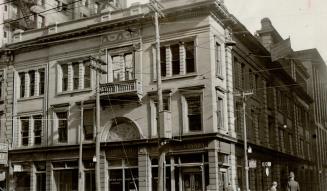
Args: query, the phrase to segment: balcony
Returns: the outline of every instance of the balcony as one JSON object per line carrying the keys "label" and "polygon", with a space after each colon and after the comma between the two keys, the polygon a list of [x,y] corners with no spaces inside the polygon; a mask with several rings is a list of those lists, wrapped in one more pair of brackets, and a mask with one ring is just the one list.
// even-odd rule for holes
{"label": "balcony", "polygon": [[102,84],[100,84],[100,98],[102,103],[113,103],[118,103],[132,101],[130,102],[140,101],[143,93],[142,92],[142,86],[141,82],[135,79],[134,80],[122,81],[113,82]]}

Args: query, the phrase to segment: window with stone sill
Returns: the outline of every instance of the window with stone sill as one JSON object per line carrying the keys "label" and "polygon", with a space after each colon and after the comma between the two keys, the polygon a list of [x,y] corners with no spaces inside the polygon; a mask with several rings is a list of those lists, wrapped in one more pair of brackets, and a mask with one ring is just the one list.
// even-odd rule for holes
{"label": "window with stone sill", "polygon": [[225,126],[224,125],[224,118],[223,120],[224,114],[223,116],[224,112],[224,102],[222,97],[217,96],[217,123],[218,129],[222,129],[226,130]]}
{"label": "window with stone sill", "polygon": [[66,112],[57,112],[56,114],[57,120],[57,124],[58,138],[58,142],[61,143],[67,143],[68,141],[68,113]]}
{"label": "window with stone sill", "polygon": [[[183,41],[171,43],[165,43],[165,45],[160,48],[160,62],[161,76],[165,78],[193,73],[196,71],[195,54],[196,51],[195,46],[195,41],[193,40],[191,41]],[[156,66],[152,69],[154,69],[154,79],[156,79]],[[155,48],[153,53],[155,59]],[[154,58],[154,63],[156,62]]]}
{"label": "window with stone sill", "polygon": [[217,41],[215,44],[215,60],[216,72],[216,76],[222,76],[222,57],[221,46]]}
{"label": "window with stone sill", "polygon": [[91,86],[91,69],[92,68],[88,67],[89,61],[83,60],[79,61],[69,62],[66,63],[58,64],[58,80],[59,78],[57,85],[58,92],[64,92],[77,91],[90,88]]}
{"label": "window with stone sill", "polygon": [[22,117],[20,118],[21,126],[21,145],[24,146],[28,146],[29,144],[29,117]]}
{"label": "window with stone sill", "polygon": [[189,96],[185,96],[186,106],[187,106],[186,110],[187,114],[186,113],[187,121],[187,128],[189,132],[203,131],[202,130],[202,100],[200,95],[187,95]]}
{"label": "window with stone sill", "polygon": [[19,83],[19,97],[22,98],[32,97],[36,96],[40,96],[44,94],[44,80],[45,82],[44,68],[40,68],[40,69],[26,71],[24,72],[20,72],[18,73]]}
{"label": "window with stone sill", "polygon": [[84,139],[87,140],[93,140],[94,136],[94,118],[95,118],[94,113],[94,109],[92,108],[87,108],[83,109],[83,121]]}

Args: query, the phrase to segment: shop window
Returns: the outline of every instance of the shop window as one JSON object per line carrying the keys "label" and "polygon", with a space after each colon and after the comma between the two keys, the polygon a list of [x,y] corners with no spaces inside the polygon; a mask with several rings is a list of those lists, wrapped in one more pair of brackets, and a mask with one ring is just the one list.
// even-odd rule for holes
{"label": "shop window", "polygon": [[85,175],[84,176],[85,178],[84,191],[92,191],[96,190],[95,173],[94,167],[95,169],[95,163],[91,160],[85,160],[87,161],[83,161],[85,171],[84,172]]}
{"label": "shop window", "polygon": [[67,134],[68,132],[68,116],[67,112],[57,112],[56,115],[57,115],[58,127],[58,141],[62,143],[66,143],[68,140]]}
{"label": "shop window", "polygon": [[[115,162],[116,165],[121,165],[120,167],[115,165],[114,169],[109,169],[109,190],[119,190],[123,191],[138,190],[138,170],[137,161],[133,162],[134,161],[121,160],[121,162]],[[109,161],[110,167],[114,167],[112,161]]]}
{"label": "shop window", "polygon": [[29,142],[29,117],[22,117],[20,118],[21,124],[21,145],[24,146],[28,146]]}
{"label": "shop window", "polygon": [[89,109],[83,109],[83,123],[84,135],[84,139],[87,140],[93,140],[94,134],[93,136],[94,128],[94,112],[93,108]]}
{"label": "shop window", "polygon": [[42,116],[33,116],[34,126],[34,144],[36,145],[40,145],[42,141]]}
{"label": "shop window", "polygon": [[202,129],[202,121],[201,96],[197,95],[198,96],[189,96],[184,99],[186,99],[187,109],[188,128],[189,131],[201,131]]}
{"label": "shop window", "polygon": [[36,162],[34,163],[36,171],[36,191],[42,191],[46,190],[46,163],[43,161],[39,161],[41,162]]}
{"label": "shop window", "polygon": [[17,172],[19,173],[14,173],[15,187],[16,185],[15,190],[18,191],[29,191],[30,189],[30,183],[31,177],[29,172]]}
{"label": "shop window", "polygon": [[54,169],[53,176],[54,174],[54,180],[57,190],[61,190],[66,191],[70,190],[71,191],[77,191],[78,189],[78,171],[77,169],[73,169],[57,170]]}

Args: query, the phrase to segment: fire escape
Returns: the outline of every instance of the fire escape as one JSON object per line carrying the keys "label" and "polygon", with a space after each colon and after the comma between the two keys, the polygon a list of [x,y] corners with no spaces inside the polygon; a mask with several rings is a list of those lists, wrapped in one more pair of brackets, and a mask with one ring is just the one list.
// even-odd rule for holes
{"label": "fire escape", "polygon": [[42,7],[39,0],[16,0],[12,2],[13,6],[17,7],[17,11],[16,13],[12,13],[5,21],[6,25],[8,26],[8,25],[13,29],[19,29],[26,30],[33,29],[37,27],[36,20],[36,13],[35,13],[30,9],[34,6]]}

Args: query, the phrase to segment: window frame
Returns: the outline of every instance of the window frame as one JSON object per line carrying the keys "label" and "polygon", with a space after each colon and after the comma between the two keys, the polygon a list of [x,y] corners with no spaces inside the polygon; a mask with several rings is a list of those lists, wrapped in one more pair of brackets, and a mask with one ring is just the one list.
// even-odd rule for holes
{"label": "window frame", "polygon": [[[57,143],[68,143],[68,137],[69,137],[68,135],[69,131],[68,133],[68,128],[69,124],[68,126],[69,118],[69,112],[67,111],[55,111],[56,117],[57,126],[56,130],[58,131],[58,136]],[[60,121],[59,121],[60,119],[58,115],[58,113],[63,113],[61,114],[65,113],[66,115],[66,120],[65,127],[60,127]],[[66,131],[66,135],[65,140],[62,140],[62,138],[60,138],[60,132],[59,134],[60,129],[64,129]]]}
{"label": "window frame", "polygon": [[[20,146],[27,147],[25,146],[30,146],[30,129],[31,131],[30,122],[30,117],[28,116],[22,116],[19,118],[20,122]],[[24,122],[27,123],[27,129],[24,129]],[[27,143],[25,145],[24,140],[25,140],[27,139]],[[24,134],[25,132],[25,136]],[[25,120],[27,121],[24,121]]]}
{"label": "window frame", "polygon": [[[186,126],[184,128],[186,129],[186,133],[194,133],[203,132],[204,128],[203,123],[203,94],[201,93],[195,93],[193,94],[184,94],[182,95],[184,104],[185,104],[185,111],[183,119]],[[200,113],[200,129],[193,129],[193,131],[190,127],[190,120],[189,115],[190,117],[189,110],[189,104],[187,98],[191,98],[192,97],[199,97],[200,107],[199,105]]]}
{"label": "window frame", "polygon": [[[96,123],[95,125],[96,119],[95,109],[94,107],[86,106],[87,107],[83,107],[83,135],[84,141],[93,141],[95,137],[95,127]],[[92,122],[92,138],[86,138],[85,121],[85,116],[86,116],[84,112],[86,111],[84,110],[92,110],[92,117],[93,121]]]}

